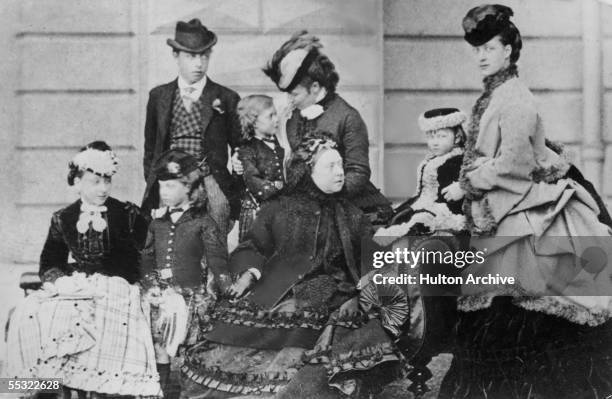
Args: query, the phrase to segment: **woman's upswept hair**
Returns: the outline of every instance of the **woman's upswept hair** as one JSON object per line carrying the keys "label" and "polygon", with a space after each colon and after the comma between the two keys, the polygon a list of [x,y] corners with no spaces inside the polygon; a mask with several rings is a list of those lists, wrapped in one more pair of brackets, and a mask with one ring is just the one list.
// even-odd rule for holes
{"label": "woman's upswept hair", "polygon": [[508,25],[499,33],[500,40],[503,45],[510,45],[512,49],[510,57],[510,61],[513,65],[518,61],[522,47],[522,40],[520,32],[516,26],[514,25],[512,21],[508,21]]}
{"label": "woman's upswept hair", "polygon": [[243,139],[247,140],[255,135],[255,124],[259,115],[265,110],[275,106],[272,97],[265,95],[249,95],[240,100],[237,106],[237,112],[241,126]]}
{"label": "woman's upswept hair", "polygon": [[333,63],[326,55],[319,53],[307,70],[306,74],[299,84],[304,87],[309,88],[314,82],[318,82],[322,86],[329,92],[335,92],[339,79],[339,75],[337,72]]}

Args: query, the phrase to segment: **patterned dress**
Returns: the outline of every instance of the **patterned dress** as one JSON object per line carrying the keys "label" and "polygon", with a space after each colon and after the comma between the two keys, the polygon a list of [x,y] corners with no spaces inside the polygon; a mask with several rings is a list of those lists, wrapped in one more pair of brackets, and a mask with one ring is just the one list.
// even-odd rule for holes
{"label": "patterned dress", "polygon": [[[142,310],[139,286],[133,285],[139,276],[139,257],[138,248],[142,243],[143,221],[131,206],[109,197],[103,207],[93,210],[83,205],[80,200],[54,214],[48,236],[40,259],[40,272],[44,288],[31,294],[15,309],[8,334],[8,374],[13,377],[48,378],[61,378],[66,387],[93,392],[114,395],[160,396],[161,392],[155,365],[155,354],[147,320]],[[84,217],[89,212],[94,220],[84,224]],[[68,264],[69,253],[77,263]]]}

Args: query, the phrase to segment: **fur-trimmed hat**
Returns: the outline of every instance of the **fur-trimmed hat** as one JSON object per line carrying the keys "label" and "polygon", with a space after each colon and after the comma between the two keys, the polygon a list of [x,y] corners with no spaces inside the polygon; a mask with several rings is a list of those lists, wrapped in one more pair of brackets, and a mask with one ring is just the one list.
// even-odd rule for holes
{"label": "fur-trimmed hat", "polygon": [[462,125],[466,119],[465,113],[456,108],[439,108],[427,111],[421,115],[419,117],[418,121],[420,129],[424,132],[433,131],[445,128],[451,128]]}
{"label": "fur-trimmed hat", "polygon": [[172,149],[162,153],[156,162],[155,161],[154,172],[158,180],[162,181],[167,180],[179,179],[189,175],[190,173],[199,169],[201,164],[197,159],[188,153],[180,150]]}
{"label": "fur-trimmed hat", "polygon": [[271,59],[263,69],[263,71],[277,86],[281,91],[290,92],[300,83],[306,74],[310,66],[317,58],[320,55],[319,50],[322,46],[318,37],[309,34],[305,30],[296,33],[275,52]]}
{"label": "fur-trimmed hat", "polygon": [[514,14],[512,8],[499,4],[487,4],[471,8],[464,18],[462,24],[465,33],[464,38],[467,42],[473,46],[479,46],[486,43],[494,37],[499,34],[511,24],[510,19]]}

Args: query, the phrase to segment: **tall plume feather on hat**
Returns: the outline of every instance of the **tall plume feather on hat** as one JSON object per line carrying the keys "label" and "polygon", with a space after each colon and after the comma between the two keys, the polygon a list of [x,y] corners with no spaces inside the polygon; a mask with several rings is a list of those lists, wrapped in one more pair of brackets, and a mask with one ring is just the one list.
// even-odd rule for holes
{"label": "tall plume feather on hat", "polygon": [[310,59],[318,54],[318,49],[323,48],[319,38],[309,33],[305,29],[293,34],[289,40],[282,44],[280,48],[276,51],[263,69],[263,72],[282,90],[288,91],[294,78],[298,75],[299,69],[303,69],[303,65],[307,63],[306,59],[310,54]]}

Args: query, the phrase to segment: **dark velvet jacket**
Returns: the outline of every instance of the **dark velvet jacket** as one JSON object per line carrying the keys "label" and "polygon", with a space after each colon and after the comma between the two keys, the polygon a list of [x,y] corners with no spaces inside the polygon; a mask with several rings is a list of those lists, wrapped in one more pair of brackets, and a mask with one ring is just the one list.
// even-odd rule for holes
{"label": "dark velvet jacket", "polygon": [[[103,214],[109,226],[101,233],[96,232],[91,229],[83,235],[77,231],[76,225],[80,215],[81,199],[53,214],[49,231],[40,259],[40,266],[39,273],[43,281],[53,281],[61,275],[67,275],[75,271],[83,272],[87,274],[100,273],[105,275],[122,277],[131,283],[138,281],[140,257],[139,250],[142,246],[146,232],[146,223],[140,214],[137,207],[129,203],[125,203],[109,197],[104,204],[108,210]],[[68,257],[70,253],[76,263],[68,264]]]}
{"label": "dark velvet jacket", "polygon": [[[228,146],[234,149],[241,142],[241,129],[236,111],[236,107],[240,97],[236,92],[214,82],[209,77],[199,100],[203,103],[202,114],[203,149],[204,156],[212,174],[230,203],[233,218],[237,220],[240,209],[240,187],[227,169],[228,161]],[[152,171],[152,166],[161,153],[169,149],[170,127],[172,116],[172,108],[174,96],[178,86],[177,79],[169,83],[155,87],[150,92],[146,115],[144,154],[143,164],[146,187],[143,202],[143,210],[157,209],[159,202],[155,175]],[[215,110],[212,105],[218,99],[220,103],[219,110]]]}
{"label": "dark velvet jacket", "polygon": [[205,281],[204,273],[207,267],[216,275],[227,273],[227,247],[214,220],[201,209],[192,207],[186,210],[174,224],[167,212],[159,218],[153,219],[149,227],[146,244],[142,254],[142,274],[146,277],[153,272],[166,268],[171,269],[173,281],[181,287],[189,288],[201,286]]}
{"label": "dark velvet jacket", "polygon": [[370,181],[371,172],[369,162],[369,141],[367,128],[359,112],[336,93],[329,93],[319,104],[323,106],[324,112],[314,120],[307,120],[300,115],[300,111],[296,109],[286,124],[288,141],[293,151],[297,148],[305,135],[311,134],[317,130],[329,132],[338,145],[338,149],[344,160],[345,180],[344,190],[347,198],[365,212],[369,212],[382,209],[390,211],[391,204]]}
{"label": "dark velvet jacket", "polygon": [[261,140],[253,137],[249,142],[241,146],[239,152],[239,157],[243,165],[244,170],[243,177],[246,187],[250,194],[260,203],[278,194],[281,190],[274,185],[274,181],[284,181],[283,169],[284,155],[284,150],[275,138],[276,145],[274,150],[268,146]]}

